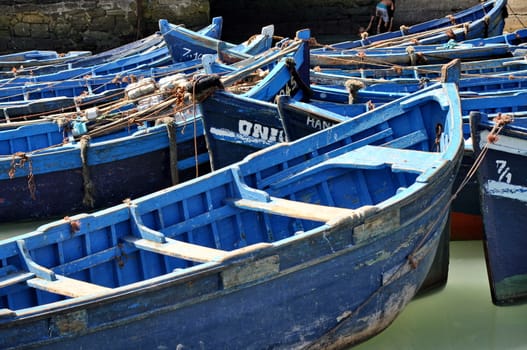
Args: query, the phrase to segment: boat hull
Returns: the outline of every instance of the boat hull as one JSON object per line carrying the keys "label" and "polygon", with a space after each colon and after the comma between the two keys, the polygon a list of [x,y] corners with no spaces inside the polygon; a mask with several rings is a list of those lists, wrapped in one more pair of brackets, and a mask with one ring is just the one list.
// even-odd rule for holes
{"label": "boat hull", "polygon": [[[183,278],[174,278],[128,290],[104,298],[87,301],[80,300],[69,307],[42,313],[39,317],[18,320],[0,329],[0,345],[7,349],[14,346],[18,348],[61,349],[107,347],[118,349],[129,348],[131,342],[139,348],[156,348],[255,349],[269,348],[278,349],[340,349],[366,340],[385,329],[397,316],[416,293],[426,276],[434,258],[447,217],[452,179],[449,172],[445,172],[440,180],[411,201],[405,201],[391,211],[400,217],[400,227],[393,229],[388,228],[390,245],[382,234],[372,242],[364,241],[359,244],[353,232],[357,229],[346,220],[309,238],[291,242],[263,256],[253,256],[249,260],[258,263],[245,271],[242,260],[234,266],[215,266],[199,276]],[[225,276],[233,270],[264,276],[248,284],[227,286]]]}
{"label": "boat hull", "polygon": [[[527,300],[527,262],[525,258],[525,249],[527,245],[527,238],[525,234],[527,201],[526,195],[527,179],[525,168],[525,158],[527,147],[527,140],[524,129],[520,132],[505,128],[500,133],[497,140],[493,143],[488,144],[488,149],[478,170],[478,178],[480,185],[481,201],[484,229],[484,243],[489,281],[493,302],[498,305],[511,304]],[[492,127],[492,122],[481,123],[482,119],[481,115],[475,113],[471,120],[476,154],[479,154],[487,142],[487,137]]]}
{"label": "boat hull", "polygon": [[[170,162],[171,157],[166,128],[135,138],[113,142],[109,142],[101,147],[95,146],[91,149],[88,145],[88,161],[87,174],[83,168],[79,148],[55,153],[28,155],[28,162],[14,170],[13,177],[9,178],[8,174],[12,168],[12,157],[5,157],[0,164],[4,174],[0,180],[0,221],[4,222],[29,219],[43,219],[89,211],[117,204],[128,198],[134,198],[172,185]],[[180,181],[192,179],[198,174],[204,174],[210,171],[207,150],[200,122],[196,129],[198,137],[195,145],[193,135],[193,124],[189,123],[184,131],[184,126],[179,127],[177,137],[181,138],[177,142],[178,173]],[[93,189],[89,197],[94,203],[84,202],[88,181]]]}

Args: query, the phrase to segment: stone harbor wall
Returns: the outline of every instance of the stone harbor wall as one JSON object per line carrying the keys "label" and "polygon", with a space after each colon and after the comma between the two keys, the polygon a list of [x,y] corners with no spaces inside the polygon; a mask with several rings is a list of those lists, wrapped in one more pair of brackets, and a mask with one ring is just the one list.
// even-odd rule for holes
{"label": "stone harbor wall", "polygon": [[[260,31],[262,26],[274,23],[276,36],[293,36],[298,29],[310,28],[314,37],[321,43],[330,43],[345,37],[352,39],[357,38],[360,28],[366,27],[378,0],[289,0],[285,1],[271,0],[248,1],[240,0],[34,0],[0,0],[0,53],[37,49],[45,49],[63,52],[74,50],[89,50],[97,52],[123,44],[152,33],[158,30],[158,20],[163,17],[173,23],[184,24],[193,30],[207,25],[213,16],[224,17],[223,40],[239,42]],[[454,13],[477,4],[479,0],[444,0],[431,2],[427,0],[396,0],[394,29]],[[524,27],[527,22],[527,0],[508,0],[509,15],[505,29],[511,31]]]}
{"label": "stone harbor wall", "polygon": [[0,5],[0,52],[8,52],[35,49],[49,49],[63,52],[71,50],[91,50],[95,52],[100,51],[117,46],[155,32],[158,28],[158,19],[163,18],[167,19],[174,23],[183,23],[190,28],[197,28],[207,23],[210,17],[209,0],[65,0],[61,1],[53,0],[1,0]]}

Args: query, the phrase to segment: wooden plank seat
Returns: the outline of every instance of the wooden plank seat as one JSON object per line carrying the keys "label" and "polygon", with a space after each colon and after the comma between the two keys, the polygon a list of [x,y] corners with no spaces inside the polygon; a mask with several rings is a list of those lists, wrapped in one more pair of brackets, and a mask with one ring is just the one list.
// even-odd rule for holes
{"label": "wooden plank seat", "polygon": [[131,244],[137,248],[160,254],[197,262],[208,262],[225,258],[230,253],[223,250],[202,246],[195,244],[179,241],[165,237],[165,242],[157,242],[152,240],[131,236],[127,236],[122,239],[127,243]]}
{"label": "wooden plank seat", "polygon": [[56,278],[55,280],[49,280],[37,277],[28,280],[27,283],[31,287],[57,294],[72,297],[79,297],[96,294],[109,292],[113,289],[98,285],[60,275],[55,274]]}
{"label": "wooden plank seat", "polygon": [[56,273],[50,269],[43,266],[34,261],[31,256],[24,240],[18,240],[16,241],[21,259],[23,263],[33,278],[27,279],[26,283],[28,286],[56,294],[72,297],[77,297],[107,292],[111,290],[111,288],[109,288],[75,279],[64,276]]}
{"label": "wooden plank seat", "polygon": [[270,200],[266,202],[265,201],[246,199],[233,199],[227,200],[235,206],[243,209],[261,211],[267,213],[314,221],[325,222],[345,217],[352,217],[357,216],[357,211],[352,209],[340,208],[321,205],[283,199],[274,197],[270,197]]}

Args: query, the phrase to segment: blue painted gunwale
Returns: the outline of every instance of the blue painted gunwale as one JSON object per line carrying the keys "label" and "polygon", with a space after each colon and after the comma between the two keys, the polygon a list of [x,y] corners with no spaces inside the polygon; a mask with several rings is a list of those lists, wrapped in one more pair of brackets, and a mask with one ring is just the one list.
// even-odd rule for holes
{"label": "blue painted gunwale", "polygon": [[[451,38],[445,33],[446,29],[454,24],[463,24],[468,23],[468,27],[453,29],[454,34],[457,41],[465,40],[498,35],[502,34],[505,20],[507,16],[507,0],[495,0],[491,1],[486,1],[464,10],[445,17],[416,24],[401,30],[371,35],[364,39],[336,43],[320,48],[312,49],[312,53],[321,53],[326,51],[339,50],[344,50],[369,46],[377,44],[397,44],[401,43],[410,44],[412,39],[416,39],[415,34],[422,33],[418,38],[419,42],[425,44],[434,44],[446,42]],[[405,35],[410,37],[405,41]],[[426,33],[429,31],[435,31],[431,33]]]}
{"label": "blue painted gunwale", "polygon": [[30,67],[44,65],[67,64],[81,57],[92,56],[92,51],[72,51],[62,54],[60,54],[54,51],[44,51],[32,50],[23,52],[8,54],[0,57],[0,70],[9,70],[20,65],[24,67],[28,66]]}
{"label": "blue painted gunwale", "polygon": [[[462,155],[461,117],[455,84],[447,83],[435,93],[409,99],[391,112],[408,113],[424,123],[408,125],[426,132],[423,139],[413,139],[411,130],[404,126],[394,136],[405,150],[369,145],[371,139],[355,140],[355,126],[344,123],[297,142],[268,149],[241,162],[205,176],[90,215],[81,215],[42,226],[35,232],[0,242],[1,273],[5,274],[1,290],[0,345],[4,348],[19,346],[37,346],[41,348],[101,347],[128,348],[131,341],[138,347],[194,347],[242,349],[283,348],[332,349],[364,341],[387,327],[413,297],[428,272],[447,218],[453,176]],[[61,280],[63,275],[88,282],[96,292],[67,299],[27,285],[44,287],[50,269]],[[191,244],[185,259],[164,256],[138,248],[140,236],[161,239],[160,235]],[[441,152],[429,152],[435,143],[435,125],[438,121],[446,127]],[[360,125],[366,130],[383,119],[372,117]],[[213,248],[209,255],[194,252],[199,246]],[[29,268],[43,266],[47,268],[26,271],[23,259]],[[378,185],[381,180],[387,181],[382,189]]]}
{"label": "blue painted gunwale", "polygon": [[55,59],[63,58],[67,60],[80,55],[86,55],[92,53],[88,51],[75,51],[69,52],[65,54],[59,54],[58,52],[49,50],[28,50],[30,51],[25,51],[6,54],[0,55],[0,63],[9,62],[19,62],[23,64],[27,61],[35,61]]}
{"label": "blue painted gunwale", "polygon": [[[495,96],[501,94],[511,95],[520,90],[527,88],[527,76],[521,75],[516,76],[502,75],[490,75],[470,78],[464,78],[459,80],[459,92],[462,97],[474,97]],[[369,101],[376,103],[385,103],[415,92],[438,83],[435,81],[418,81],[410,83],[378,83],[365,86],[354,93],[353,103],[365,103]],[[348,103],[349,99],[349,90],[343,85],[322,85],[312,84],[311,87],[313,93],[312,99],[330,102]]]}
{"label": "blue painted gunwale", "polygon": [[525,215],[527,204],[526,196],[527,188],[525,161],[527,153],[527,124],[524,113],[522,117],[509,114],[515,118],[512,123],[504,126],[495,142],[487,144],[487,137],[495,123],[484,113],[472,113],[470,120],[475,157],[479,155],[484,147],[489,147],[477,171],[481,198],[481,209],[483,217],[485,255],[492,300],[495,305],[504,305],[525,302],[527,298],[527,263],[525,257],[525,250],[527,246],[525,231],[527,220]]}

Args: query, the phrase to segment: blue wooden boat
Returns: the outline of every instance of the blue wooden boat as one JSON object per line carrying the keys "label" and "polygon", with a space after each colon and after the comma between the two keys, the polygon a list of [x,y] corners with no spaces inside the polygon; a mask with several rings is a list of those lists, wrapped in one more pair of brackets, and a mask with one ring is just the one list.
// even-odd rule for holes
{"label": "blue wooden boat", "polygon": [[230,62],[242,60],[266,50],[272,45],[274,30],[274,26],[270,25],[263,27],[260,35],[267,40],[254,40],[251,38],[240,44],[236,45],[219,40],[215,38],[192,31],[180,26],[174,25],[170,23],[164,18],[159,21],[159,27],[174,62],[196,59],[200,59],[203,54],[214,54],[219,53],[225,61]]}
{"label": "blue wooden boat", "polygon": [[[392,66],[388,68],[354,69],[350,70],[346,69],[316,67],[310,71],[310,77],[311,83],[326,85],[344,85],[347,80],[353,79],[362,82],[366,85],[378,83],[394,82],[399,83],[416,83],[437,80],[441,77],[441,71],[443,64],[428,64],[430,65],[406,66]],[[494,75],[510,75],[514,76],[527,74],[527,60],[523,57],[506,57],[508,58],[490,59],[486,60],[461,62],[460,67],[460,79]]]}
{"label": "blue wooden boat", "polygon": [[525,213],[526,206],[527,180],[525,164],[525,156],[527,152],[527,125],[524,113],[499,114],[489,115],[483,113],[475,112],[470,115],[471,129],[474,151],[477,158],[480,162],[477,168],[478,180],[480,185],[481,201],[484,229],[484,242],[486,261],[492,300],[497,305],[503,305],[524,302],[527,298],[527,262],[525,258],[525,250],[527,246],[527,238],[525,234],[525,227],[527,223]]}
{"label": "blue wooden boat", "polygon": [[372,35],[363,36],[361,39],[336,43],[312,49],[313,54],[328,51],[346,50],[363,47],[373,47],[415,44],[415,43],[428,44],[444,43],[451,39],[458,41],[498,35],[502,34],[506,18],[508,17],[507,10],[507,0],[492,0],[479,3],[471,8],[441,18],[428,21],[410,26],[401,26],[400,30]]}
{"label": "blue wooden boat", "polygon": [[[437,83],[435,80],[425,80],[403,81],[397,83],[383,82],[379,82],[369,85],[353,78],[347,79],[344,75],[338,81],[336,76],[331,78],[340,85],[323,85],[311,84],[312,95],[312,99],[323,101],[343,103],[364,103],[371,102],[375,104],[386,103],[393,100],[415,92]],[[518,72],[518,75],[511,74],[485,75],[469,78],[463,78],[459,80],[459,92],[462,97],[473,97],[489,95],[506,94],[513,94],[518,91],[527,87],[527,76],[523,75]]]}
{"label": "blue wooden boat", "polygon": [[[0,348],[33,347],[43,349],[111,347],[115,349],[129,348],[131,343],[140,348],[177,348],[246,349],[283,348],[336,349],[364,341],[388,327],[419,289],[432,263],[442,231],[447,221],[452,181],[462,155],[461,117],[455,84],[445,83],[442,88],[417,94],[381,113],[371,113],[357,125],[346,122],[297,142],[268,149],[213,173],[96,213],[74,216],[42,226],[35,232],[0,242],[1,279],[0,284]],[[444,126],[439,149],[436,140],[438,123]],[[387,145],[374,145],[381,139],[386,139]],[[411,117],[412,123],[397,123]]]}
{"label": "blue wooden boat", "polygon": [[[124,72],[129,69],[146,65],[155,66],[177,62],[172,60],[161,34],[155,33],[146,38],[109,50],[64,64],[44,65],[31,66],[27,64],[22,68],[17,68],[14,72],[3,73],[4,78],[11,78],[23,75],[41,75],[61,72],[65,77],[59,80],[68,79],[69,71],[73,70],[77,77],[83,76],[87,74],[107,74],[119,72]],[[215,17],[209,25],[195,32],[201,35],[216,38],[220,38],[223,22],[222,17]]]}
{"label": "blue wooden boat", "polygon": [[[111,133],[86,139],[72,136],[79,126],[74,123],[69,128],[52,123],[28,125],[0,132],[0,180],[1,186],[0,221],[5,222],[17,220],[49,218],[99,208],[118,203],[127,198],[140,196],[171,185],[176,174],[181,181],[209,171],[209,163],[201,122],[189,120],[172,125],[161,125],[140,129],[132,125]],[[177,144],[172,144],[172,139],[177,140]]]}
{"label": "blue wooden boat", "polygon": [[310,54],[311,66],[330,67],[342,67],[348,69],[355,69],[363,67],[379,67],[384,68],[390,65],[417,65],[422,64],[445,63],[453,59],[470,60],[478,60],[513,56],[517,50],[521,56],[524,52],[520,44],[527,42],[527,29],[522,29],[512,33],[508,33],[486,38],[480,38],[457,42],[453,40],[441,45],[417,45],[402,47],[373,48],[332,51]]}

